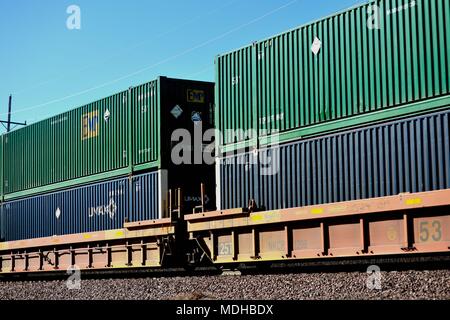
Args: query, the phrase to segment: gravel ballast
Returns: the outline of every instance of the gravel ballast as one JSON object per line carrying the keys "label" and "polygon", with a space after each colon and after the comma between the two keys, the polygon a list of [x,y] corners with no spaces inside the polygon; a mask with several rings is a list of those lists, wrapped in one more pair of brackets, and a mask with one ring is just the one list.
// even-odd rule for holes
{"label": "gravel ballast", "polygon": [[0,299],[5,300],[43,299],[58,300],[108,300],[112,299],[129,300],[163,300],[174,299],[185,300],[208,299],[237,299],[252,300],[273,299],[277,300],[324,299],[399,299],[403,300],[426,299],[450,299],[450,270],[433,270],[431,271],[397,271],[381,272],[381,290],[369,289],[366,284],[369,274],[360,272],[274,274],[262,275],[222,276],[162,277],[156,278],[102,279],[81,279],[80,289],[68,289],[65,281],[61,280],[43,281],[0,281]]}

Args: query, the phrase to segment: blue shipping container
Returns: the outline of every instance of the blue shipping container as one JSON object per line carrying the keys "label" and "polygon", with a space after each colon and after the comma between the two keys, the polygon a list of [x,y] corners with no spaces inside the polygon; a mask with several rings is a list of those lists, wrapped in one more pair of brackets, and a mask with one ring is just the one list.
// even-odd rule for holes
{"label": "blue shipping container", "polygon": [[258,206],[271,210],[387,196],[408,192],[422,192],[450,188],[450,110],[371,126],[363,128],[272,147],[259,150],[257,153],[244,153],[222,158],[218,161],[217,208],[224,209],[247,207],[249,199],[255,199]]}
{"label": "blue shipping container", "polygon": [[163,216],[163,206],[167,188],[167,174],[166,169],[129,178],[124,178],[43,195],[9,202],[3,204],[1,215],[2,237],[4,241],[12,241],[70,234],[90,232],[123,228],[124,222],[129,222],[159,219]]}

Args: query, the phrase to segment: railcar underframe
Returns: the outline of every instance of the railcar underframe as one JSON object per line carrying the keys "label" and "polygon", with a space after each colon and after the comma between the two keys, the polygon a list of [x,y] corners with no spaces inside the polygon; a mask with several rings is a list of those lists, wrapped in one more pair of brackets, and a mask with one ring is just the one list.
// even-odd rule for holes
{"label": "railcar underframe", "polygon": [[400,254],[410,254],[450,252],[450,189],[445,190],[401,195],[378,198],[263,212],[250,212],[245,209],[228,210],[190,215],[185,217],[190,238],[196,240],[215,264],[239,263],[309,259],[376,256]]}
{"label": "railcar underframe", "polygon": [[260,211],[245,208],[190,214],[178,219],[172,218],[124,224],[124,229],[0,243],[0,274],[5,274],[65,271],[74,266],[81,270],[129,269],[197,266],[205,262],[220,266],[238,263],[251,263],[349,257],[375,257],[379,256],[450,253],[450,189],[408,194],[280,210]]}

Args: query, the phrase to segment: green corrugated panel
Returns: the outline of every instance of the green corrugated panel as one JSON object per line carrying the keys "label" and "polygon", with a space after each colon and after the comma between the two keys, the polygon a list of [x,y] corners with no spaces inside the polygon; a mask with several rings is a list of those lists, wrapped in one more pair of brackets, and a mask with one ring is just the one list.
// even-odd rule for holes
{"label": "green corrugated panel", "polygon": [[12,132],[5,135],[4,140],[5,163],[4,174],[4,193],[8,194],[89,176],[117,170],[128,166],[126,154],[127,150],[127,108],[125,107],[127,95],[127,91],[125,91],[51,118]]}
{"label": "green corrugated panel", "polygon": [[159,103],[160,89],[160,84],[158,80],[156,80],[136,87],[131,90],[131,98],[133,111],[133,165],[138,165],[151,162],[155,162],[159,160],[160,139],[160,129],[159,125],[160,121],[160,107]]}
{"label": "green corrugated panel", "polygon": [[[450,13],[448,0],[380,0],[360,6],[257,43],[257,54],[248,56],[256,61],[256,89],[244,92],[257,97],[253,107],[235,100],[234,95],[244,93],[231,85],[233,77],[241,77],[248,71],[232,68],[236,63],[235,55],[250,52],[248,47],[217,57],[219,94],[216,105],[221,121],[219,129],[241,128],[238,110],[244,107],[247,113],[258,119],[260,136],[289,131],[335,120],[397,107],[431,98],[448,95],[450,91],[449,71],[450,65]],[[377,5],[379,16],[379,30],[367,27],[372,13],[369,9],[371,5]],[[323,43],[318,54],[313,54],[311,47],[316,37]],[[227,139],[222,144],[236,143],[240,141]]]}
{"label": "green corrugated panel", "polygon": [[[216,114],[220,115],[217,119],[218,121],[216,125],[221,131],[223,135],[222,143],[225,144],[233,142],[245,140],[242,132],[247,131],[253,127],[254,116],[253,111],[253,96],[252,87],[254,81],[252,71],[252,65],[254,57],[254,51],[250,45],[244,48],[235,52],[217,57],[216,61],[217,77],[217,86],[216,103],[217,109]],[[233,136],[227,136],[227,129],[241,129]]]}
{"label": "green corrugated panel", "polygon": [[0,202],[4,201],[3,200],[3,158],[3,135],[0,135]]}
{"label": "green corrugated panel", "polygon": [[[4,168],[4,198],[10,200],[126,175],[163,166],[167,168],[170,164],[171,132],[180,127],[193,129],[194,125],[190,114],[195,111],[209,119],[213,98],[213,84],[202,82],[159,77],[157,80],[149,82],[56,116],[6,134],[3,138]],[[176,105],[181,105],[183,113],[177,116],[170,113]],[[205,131],[211,124],[205,124]]]}

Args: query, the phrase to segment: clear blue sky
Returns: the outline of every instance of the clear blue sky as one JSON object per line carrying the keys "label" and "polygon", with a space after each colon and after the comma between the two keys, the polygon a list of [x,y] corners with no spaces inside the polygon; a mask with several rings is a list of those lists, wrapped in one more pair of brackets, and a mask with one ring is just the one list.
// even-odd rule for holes
{"label": "clear blue sky", "polygon": [[[131,86],[151,80],[160,75],[214,81],[214,57],[221,52],[226,52],[344,9],[365,1],[359,0],[171,0],[164,1],[140,0],[39,0],[0,0],[0,119],[6,119],[8,94],[13,93],[13,121],[26,121],[32,123],[125,89]],[[66,28],[67,7],[74,4],[81,8],[81,30],[70,30]]]}

